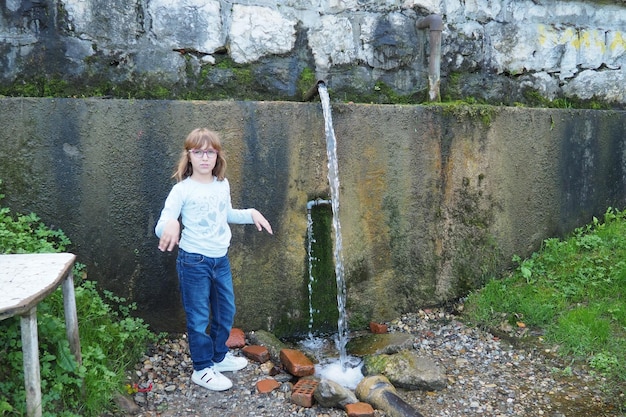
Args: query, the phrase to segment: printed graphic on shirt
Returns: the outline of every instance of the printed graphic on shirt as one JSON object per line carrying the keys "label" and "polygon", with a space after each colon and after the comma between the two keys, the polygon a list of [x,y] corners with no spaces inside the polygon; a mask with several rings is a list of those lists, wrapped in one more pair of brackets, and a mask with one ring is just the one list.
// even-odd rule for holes
{"label": "printed graphic on shirt", "polygon": [[188,218],[188,227],[193,228],[200,234],[209,238],[223,236],[226,232],[227,200],[216,194],[201,194],[192,196],[187,203],[188,207],[186,211]]}

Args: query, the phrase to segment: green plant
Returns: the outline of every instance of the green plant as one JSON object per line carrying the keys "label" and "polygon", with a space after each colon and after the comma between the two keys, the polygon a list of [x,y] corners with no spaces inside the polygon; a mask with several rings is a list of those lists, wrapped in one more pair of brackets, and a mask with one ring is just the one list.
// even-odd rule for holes
{"label": "green plant", "polygon": [[314,70],[306,66],[301,72],[297,83],[299,92],[301,96],[304,96],[308,91],[311,88],[315,85],[316,81],[316,75]]}
{"label": "green plant", "polygon": [[466,318],[477,325],[495,329],[504,321],[513,324],[522,321],[526,326],[543,329],[546,341],[559,346],[560,353],[578,360],[584,360],[597,372],[608,380],[607,387],[612,390],[626,383],[626,364],[618,359],[626,355],[626,212],[608,208],[602,220],[594,217],[589,224],[579,227],[569,236],[564,239],[549,238],[544,241],[541,249],[525,259],[518,256],[512,257],[517,267],[510,275],[501,279],[492,279],[484,288],[469,295],[466,305]]}
{"label": "green plant", "polygon": [[[101,297],[94,282],[86,280],[85,266],[77,262],[73,272],[78,282],[75,291],[81,343],[82,364],[78,363],[71,353],[65,333],[63,297],[60,287],[37,306],[38,320],[42,406],[45,416],[96,416],[113,407],[111,400],[115,392],[122,392],[126,378],[126,372],[142,355],[148,343],[154,342],[156,337],[142,320],[130,315],[137,306],[107,291]],[[67,249],[71,242],[61,230],[51,230],[34,214],[12,216],[7,208],[0,207],[0,253],[56,252]],[[0,322],[0,415],[23,415],[25,411],[25,396],[19,318],[14,317]]]}

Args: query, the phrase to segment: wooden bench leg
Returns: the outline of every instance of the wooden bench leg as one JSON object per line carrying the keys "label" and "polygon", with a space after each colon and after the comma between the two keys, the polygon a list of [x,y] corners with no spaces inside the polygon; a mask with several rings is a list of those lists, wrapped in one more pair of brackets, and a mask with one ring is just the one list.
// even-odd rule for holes
{"label": "wooden bench leg", "polygon": [[71,351],[74,355],[78,363],[82,365],[82,358],[79,334],[77,312],[76,307],[74,286],[72,273],[70,272],[66,279],[64,280],[62,285],[64,305],[65,322],[66,328],[66,333],[69,343]]}
{"label": "wooden bench leg", "polygon": [[21,333],[25,381],[26,395],[27,416],[32,417],[41,417],[42,413],[40,373],[40,368],[38,343],[37,310],[36,306],[31,308],[28,312],[21,316]]}

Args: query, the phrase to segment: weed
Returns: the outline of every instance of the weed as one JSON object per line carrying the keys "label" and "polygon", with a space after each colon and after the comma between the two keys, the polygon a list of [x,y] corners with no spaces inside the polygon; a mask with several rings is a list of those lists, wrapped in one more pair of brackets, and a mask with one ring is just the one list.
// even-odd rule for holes
{"label": "weed", "polygon": [[626,364],[618,359],[626,356],[626,249],[626,212],[608,208],[602,221],[594,217],[590,223],[576,229],[567,239],[546,238],[540,250],[526,259],[514,255],[513,260],[518,266],[508,277],[492,280],[482,289],[474,292],[469,296],[465,307],[467,320],[488,328],[497,328],[504,320],[510,323],[521,320],[528,326],[543,329],[546,341],[559,346],[559,352],[574,359],[586,361],[593,369],[607,379],[607,389],[614,390],[626,383]]}
{"label": "weed", "polygon": [[[115,393],[123,391],[127,370],[140,358],[149,343],[155,341],[156,337],[142,320],[129,316],[135,306],[109,292],[105,294],[106,302],[98,293],[95,282],[86,280],[85,266],[77,263],[73,272],[78,281],[75,293],[81,343],[82,364],[78,364],[71,353],[65,333],[63,295],[60,288],[37,305],[40,357],[40,371],[44,416],[97,416],[112,408],[111,399]],[[0,207],[0,253],[58,252],[66,250],[72,242],[61,230],[51,230],[34,214],[13,216],[8,208]],[[0,415],[16,416],[25,414],[25,394],[19,318],[13,317],[0,322],[0,409]]]}

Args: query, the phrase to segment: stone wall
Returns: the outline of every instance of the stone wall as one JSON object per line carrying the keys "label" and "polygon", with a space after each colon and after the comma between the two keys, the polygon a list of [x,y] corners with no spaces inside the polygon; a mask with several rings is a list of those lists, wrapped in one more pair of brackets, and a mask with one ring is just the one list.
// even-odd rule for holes
{"label": "stone wall", "polygon": [[[598,101],[622,107],[626,104],[626,3],[622,0],[320,0],[316,1],[230,0],[63,0],[39,2],[8,0],[0,16],[0,85],[28,85],[23,94],[46,95],[45,77],[56,77],[73,84],[97,84],[96,92],[124,98],[124,87],[152,89],[167,98],[182,97],[202,90],[203,98],[226,97],[300,99],[302,93],[300,84],[306,69],[327,82],[337,100],[386,101],[394,94],[408,96],[413,100],[426,100],[428,88],[428,30],[416,30],[416,22],[432,13],[442,16],[444,25],[441,64],[441,92],[444,99],[473,98],[495,104],[538,104],[543,100]],[[389,87],[393,93],[381,95]]]}
{"label": "stone wall", "polygon": [[[0,98],[0,170],[2,205],[21,213],[35,212],[48,224],[62,229],[72,241],[80,262],[86,264],[89,278],[138,304],[141,314],[158,330],[182,330],[183,322],[174,267],[175,255],[159,253],[153,229],[172,182],[171,176],[184,137],[193,127],[206,126],[221,132],[226,153],[234,207],[257,207],[273,224],[275,236],[260,233],[252,226],[233,225],[231,257],[238,306],[237,325],[249,330],[263,328],[283,335],[308,330],[307,201],[329,197],[323,116],[320,103],[162,101],[82,99],[36,99]],[[339,162],[341,220],[349,313],[352,325],[373,320],[387,320],[403,312],[452,300],[508,267],[513,254],[528,255],[547,237],[560,236],[602,214],[609,207],[626,207],[626,113],[618,111],[549,110],[477,106],[416,106],[337,104],[332,107]]]}

